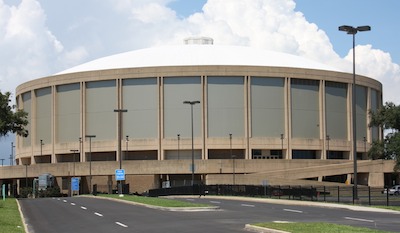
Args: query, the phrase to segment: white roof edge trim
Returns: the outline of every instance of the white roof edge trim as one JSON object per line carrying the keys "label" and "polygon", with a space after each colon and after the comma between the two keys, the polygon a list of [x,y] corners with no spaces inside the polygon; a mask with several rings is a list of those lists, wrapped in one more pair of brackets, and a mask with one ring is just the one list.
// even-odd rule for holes
{"label": "white roof edge trim", "polygon": [[289,54],[248,47],[236,46],[204,45],[191,45],[169,46],[146,48],[104,57],[67,69],[56,74],[57,75],[66,74],[89,71],[116,69],[131,68],[157,67],[174,66],[211,66],[213,65],[254,66],[300,68],[340,72],[344,71],[304,58]]}

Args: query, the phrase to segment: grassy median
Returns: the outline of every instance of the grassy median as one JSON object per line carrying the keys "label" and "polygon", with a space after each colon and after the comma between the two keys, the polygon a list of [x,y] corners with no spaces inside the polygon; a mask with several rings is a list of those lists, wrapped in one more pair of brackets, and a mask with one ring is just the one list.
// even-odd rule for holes
{"label": "grassy median", "polygon": [[0,232],[3,233],[24,233],[25,231],[22,222],[16,199],[14,198],[6,198],[5,201],[1,200],[0,201]]}
{"label": "grassy median", "polygon": [[261,227],[285,231],[293,233],[307,233],[314,232],[335,233],[339,233],[337,232],[344,233],[389,233],[389,232],[360,227],[353,227],[351,226],[320,222],[312,223],[276,223],[270,222],[272,223],[258,223],[253,225]]}
{"label": "grassy median", "polygon": [[162,207],[174,207],[172,208],[181,207],[210,207],[210,205],[194,203],[181,201],[170,199],[153,197],[149,197],[132,195],[125,195],[121,197],[120,198],[118,194],[100,194],[97,196],[103,197],[119,199],[129,201],[145,204],[150,205]]}

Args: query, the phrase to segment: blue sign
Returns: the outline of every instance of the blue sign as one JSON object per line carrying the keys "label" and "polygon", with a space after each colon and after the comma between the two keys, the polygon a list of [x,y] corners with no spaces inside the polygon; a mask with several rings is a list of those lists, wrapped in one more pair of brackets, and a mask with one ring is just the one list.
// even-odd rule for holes
{"label": "blue sign", "polygon": [[71,179],[71,185],[72,191],[79,191],[79,179],[78,177],[74,177],[72,178]]}
{"label": "blue sign", "polygon": [[115,172],[115,176],[117,181],[125,180],[125,170],[123,169],[116,169]]}

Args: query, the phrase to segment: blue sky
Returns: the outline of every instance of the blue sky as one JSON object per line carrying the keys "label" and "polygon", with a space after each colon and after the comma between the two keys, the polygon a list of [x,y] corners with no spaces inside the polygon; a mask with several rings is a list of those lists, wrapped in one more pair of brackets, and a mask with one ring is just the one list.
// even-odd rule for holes
{"label": "blue sky", "polygon": [[[352,37],[338,30],[338,26],[346,24],[351,26],[370,25],[373,29],[369,32],[364,32],[356,34],[356,73],[374,78],[382,82],[384,90],[384,100],[400,104],[400,98],[397,94],[400,83],[400,48],[398,44],[400,37],[398,10],[400,6],[400,0],[352,0],[318,1],[304,0],[300,1],[288,0],[111,0],[57,0],[0,0],[0,90],[14,93],[17,86],[26,81],[47,76],[97,58],[140,48],[172,44],[180,44],[184,38],[191,36],[208,36],[214,39],[215,44],[250,46],[263,49],[280,51],[309,58],[331,66],[337,67],[346,72],[351,72],[351,58]],[[9,164],[12,137],[0,138],[0,158],[5,158],[5,164]]]}

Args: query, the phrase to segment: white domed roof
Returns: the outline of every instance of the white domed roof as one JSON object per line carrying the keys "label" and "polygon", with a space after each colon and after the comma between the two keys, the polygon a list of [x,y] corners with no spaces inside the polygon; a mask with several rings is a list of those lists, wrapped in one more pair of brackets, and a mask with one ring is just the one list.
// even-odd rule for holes
{"label": "white domed roof", "polygon": [[297,56],[288,54],[247,47],[235,46],[203,45],[180,45],[178,46],[171,46],[155,47],[131,51],[101,58],[85,63],[63,71],[57,74],[64,74],[89,71],[114,69],[152,67],[179,66],[204,66],[209,65],[256,66],[285,67],[311,69],[334,71],[341,71],[331,67],[320,63]]}

